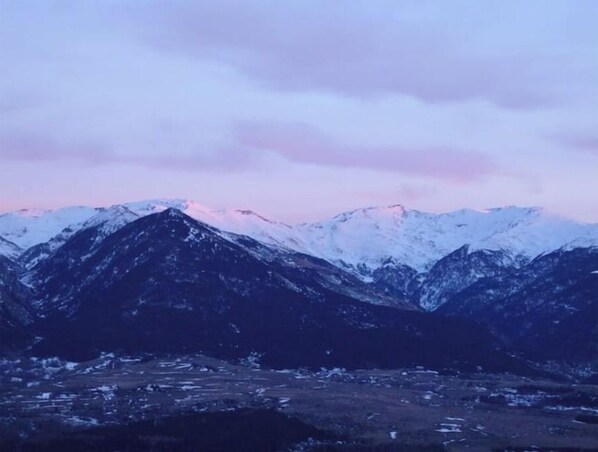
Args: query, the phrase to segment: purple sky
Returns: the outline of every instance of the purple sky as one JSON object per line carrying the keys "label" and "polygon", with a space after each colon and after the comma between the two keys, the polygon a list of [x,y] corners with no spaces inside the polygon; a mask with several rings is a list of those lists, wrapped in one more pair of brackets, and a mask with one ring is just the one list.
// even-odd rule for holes
{"label": "purple sky", "polygon": [[594,0],[486,1],[325,1],[133,1],[113,0],[81,2],[0,0],[0,211],[26,207],[55,207],[73,204],[107,205],[119,202],[162,197],[189,197],[209,206],[253,208],[267,216],[289,221],[314,220],[356,207],[399,203],[408,207],[432,211],[512,205],[537,205],[587,221],[598,221],[598,2]]}

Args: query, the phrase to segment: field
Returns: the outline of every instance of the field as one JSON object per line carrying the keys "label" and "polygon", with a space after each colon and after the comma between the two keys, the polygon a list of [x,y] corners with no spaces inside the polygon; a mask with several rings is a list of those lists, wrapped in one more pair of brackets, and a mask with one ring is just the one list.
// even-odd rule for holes
{"label": "field", "polygon": [[[171,357],[120,357],[105,355],[98,359],[79,364],[50,359],[25,359],[1,361],[0,437],[4,446],[25,450],[68,448],[68,444],[84,442],[89,450],[102,450],[108,437],[117,447],[121,438],[159,450],[172,449],[188,450],[199,425],[209,426],[219,416],[229,416],[214,424],[237,430],[235,436],[210,427],[201,438],[221,450],[274,450],[293,447],[297,450],[412,450],[416,448],[446,450],[551,450],[562,448],[573,450],[598,449],[598,387],[507,375],[441,373],[421,368],[393,370],[279,370],[261,369],[252,358],[235,365],[200,355]],[[245,425],[233,416],[244,414]],[[168,428],[173,419],[178,428]]]}

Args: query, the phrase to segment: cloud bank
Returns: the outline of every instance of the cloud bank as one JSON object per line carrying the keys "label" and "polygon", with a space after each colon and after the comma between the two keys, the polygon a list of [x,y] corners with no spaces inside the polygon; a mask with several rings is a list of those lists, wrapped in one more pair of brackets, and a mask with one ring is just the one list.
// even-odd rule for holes
{"label": "cloud bank", "polygon": [[148,44],[167,52],[180,52],[195,57],[220,61],[273,89],[326,91],[363,98],[379,97],[391,94],[412,96],[426,102],[435,103],[482,100],[510,109],[532,109],[568,101],[568,93],[561,92],[573,78],[581,82],[588,72],[597,70],[573,55],[547,53],[542,46],[555,44],[532,35],[534,28],[523,34],[515,26],[510,30],[519,41],[512,41],[504,28],[513,17],[505,16],[505,9],[513,8],[523,17],[545,13],[543,27],[558,29],[572,12],[598,13],[598,6],[587,2],[555,3],[553,12],[542,2],[511,3],[505,2],[452,2],[447,15],[447,5],[441,3],[389,2],[350,2],[303,2],[225,1],[155,2],[129,11],[132,16],[142,20],[144,38]]}

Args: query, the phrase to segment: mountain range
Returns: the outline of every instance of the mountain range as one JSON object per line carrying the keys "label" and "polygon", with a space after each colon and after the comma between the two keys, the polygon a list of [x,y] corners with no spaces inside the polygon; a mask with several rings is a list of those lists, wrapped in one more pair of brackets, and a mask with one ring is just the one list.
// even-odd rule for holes
{"label": "mountain range", "polygon": [[429,213],[406,209],[400,205],[365,208],[343,213],[325,221],[292,225],[270,220],[250,210],[220,210],[208,208],[194,201],[175,199],[127,203],[109,208],[73,207],[46,211],[25,209],[0,215],[0,237],[9,242],[0,249],[16,246],[22,250],[47,242],[66,228],[79,229],[97,214],[121,216],[123,208],[129,213],[129,220],[171,208],[179,210],[191,217],[224,231],[248,236],[267,244],[281,246],[322,258],[360,273],[367,274],[384,265],[389,259],[420,271],[428,269],[441,258],[465,245],[472,249],[499,250],[507,253],[514,259],[529,260],[539,255],[565,247],[585,247],[598,245],[598,224],[585,224],[549,213],[540,208],[503,207],[479,211],[466,209],[440,214]]}
{"label": "mountain range", "polygon": [[[0,252],[6,269],[0,272],[3,330],[20,339],[30,330],[43,339],[35,347],[48,353],[65,353],[74,356],[111,349],[156,351],[201,350],[225,357],[239,357],[256,352],[269,365],[298,365],[393,366],[420,363],[442,367],[457,362],[464,366],[482,365],[497,368],[520,367],[505,351],[531,359],[594,362],[598,356],[598,224],[584,224],[534,208],[505,207],[481,211],[463,210],[436,215],[396,206],[357,209],[318,223],[291,225],[273,221],[248,210],[214,210],[188,200],[155,200],[118,205],[107,208],[72,207],[50,211],[21,210],[0,215]],[[306,341],[298,347],[297,337]]]}

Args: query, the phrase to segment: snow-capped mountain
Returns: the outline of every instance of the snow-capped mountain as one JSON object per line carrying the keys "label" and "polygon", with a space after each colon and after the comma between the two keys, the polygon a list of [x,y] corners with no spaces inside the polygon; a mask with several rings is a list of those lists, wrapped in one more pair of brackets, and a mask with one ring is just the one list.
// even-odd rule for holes
{"label": "snow-capped mountain", "polygon": [[98,213],[100,209],[96,208],[80,206],[76,206],[53,210],[47,210],[25,209],[17,211],[5,213],[0,215],[0,236],[5,239],[13,243],[24,250],[38,244],[47,242],[67,227],[77,229],[86,221],[93,216]]}
{"label": "snow-capped mountain", "polygon": [[[63,286],[65,275],[76,275],[108,237],[140,217],[124,206],[114,206],[103,210],[98,214],[87,221],[79,231],[73,232],[68,228],[49,242],[55,249],[44,257],[39,256],[47,251],[46,244],[41,244],[29,249],[23,259],[27,258],[25,268],[30,271],[24,272],[23,281],[34,287],[40,280],[46,284],[58,275],[54,289],[61,291],[61,296],[55,295],[49,285],[43,290],[37,303],[40,307],[48,304],[48,300],[62,300],[63,305],[68,306]],[[171,208],[157,213],[174,212],[190,221],[195,221],[221,241],[240,248],[264,265],[275,267],[282,273],[288,273],[295,283],[286,282],[296,290],[317,285],[333,292],[372,304],[386,305],[409,310],[416,310],[415,305],[377,291],[375,287],[366,284],[359,278],[323,260],[284,248],[267,246],[246,236],[225,232],[185,215],[179,210]],[[193,237],[183,237],[179,239],[191,240]],[[141,254],[135,262],[143,261]],[[33,251],[37,251],[33,256],[26,256]],[[123,268],[122,273],[131,269]],[[312,288],[307,292],[316,293]],[[157,214],[144,215],[145,218]],[[161,241],[158,236],[155,241]],[[297,284],[300,279],[302,284]]]}
{"label": "snow-capped mountain", "polygon": [[192,201],[180,200],[166,200],[125,204],[128,208],[140,215],[156,212],[172,207],[180,210],[192,217],[225,231],[246,235],[265,243],[282,246],[316,256],[366,274],[386,264],[389,260],[423,271],[429,269],[436,261],[467,244],[471,250],[499,250],[520,258],[531,259],[541,254],[565,247],[598,245],[598,224],[585,224],[551,214],[540,208],[505,207],[479,211],[466,209],[442,214],[435,214],[406,209],[400,205],[365,208],[343,213],[322,222],[291,225],[267,219],[250,210],[213,210]]}
{"label": "snow-capped mountain", "polygon": [[169,208],[177,209],[189,216],[224,231],[245,235],[267,244],[281,246],[298,251],[305,252],[308,246],[302,237],[300,232],[293,226],[283,223],[270,220],[250,210],[234,209],[212,209],[194,201],[179,199],[173,200],[153,200],[123,204],[130,210],[141,216],[163,211]]}
{"label": "snow-capped mountain", "polygon": [[512,207],[491,209],[483,211],[463,210],[440,214],[433,214],[406,209],[400,206],[392,206],[387,208],[367,208],[339,215],[327,221],[298,227],[308,239],[310,251],[334,262],[340,261],[355,267],[363,265],[370,269],[378,268],[390,258],[397,262],[422,271],[426,270],[441,258],[465,245],[472,250],[500,250],[513,256],[530,259],[544,253],[577,243],[598,244],[598,224],[584,224],[552,215],[539,208],[522,208]]}
{"label": "snow-capped mountain", "polygon": [[53,254],[59,248],[73,235],[77,232],[95,227],[96,233],[94,237],[95,244],[99,244],[101,240],[117,230],[121,227],[138,218],[139,216],[123,206],[117,205],[107,208],[103,208],[93,209],[97,213],[81,224],[75,223],[64,228],[60,233],[53,237],[48,241],[37,244],[29,248],[21,255],[20,260],[23,265],[26,269],[31,269],[39,262]]}
{"label": "snow-capped mountain", "polygon": [[[282,299],[297,297],[309,303],[326,303],[339,298],[397,308],[402,312],[433,311],[445,315],[470,317],[477,321],[479,312],[485,311],[483,322],[506,338],[532,344],[524,350],[531,353],[542,347],[531,335],[539,318],[547,325],[554,321],[591,329],[596,322],[594,317],[585,325],[586,316],[566,318],[557,307],[566,301],[560,294],[578,292],[581,302],[593,309],[597,301],[593,285],[579,285],[569,276],[559,282],[559,295],[550,291],[550,283],[540,291],[531,286],[544,280],[542,269],[551,264],[555,274],[590,274],[589,267],[598,269],[595,259],[598,242],[598,225],[580,223],[549,214],[541,209],[512,207],[482,211],[462,210],[444,214],[423,213],[398,206],[361,209],[343,214],[319,223],[292,225],[271,221],[251,211],[211,209],[189,200],[156,200],[112,206],[108,208],[75,208],[73,216],[51,212],[29,215],[41,223],[17,234],[6,219],[0,224],[22,243],[39,241],[40,231],[49,231],[44,219],[55,229],[65,226],[57,235],[24,251],[5,239],[13,263],[20,267],[20,280],[35,291],[34,305],[37,315],[75,315],[80,304],[90,299],[111,298],[113,293],[104,289],[129,274],[137,275],[130,282],[139,293],[129,294],[126,286],[121,294],[135,304],[155,288],[151,282],[167,278],[156,290],[156,302],[180,304],[197,290],[197,296],[212,297],[226,307],[230,297],[253,299],[261,294],[260,281],[272,281]],[[525,325],[513,322],[516,331],[530,331],[519,338],[500,328],[511,315],[525,320]],[[504,301],[514,290],[530,307],[527,317],[518,315],[519,303]],[[252,280],[249,262],[263,270],[267,279]],[[216,274],[212,289],[205,293],[203,276]],[[232,252],[227,268],[215,254]],[[579,252],[588,257],[588,264],[567,258]],[[595,341],[587,334],[579,343],[587,343],[590,351]],[[523,273],[529,276],[530,289],[519,283]],[[146,265],[146,256],[153,256],[153,265]],[[188,232],[202,230],[200,239]],[[545,265],[541,267],[535,263],[547,256]],[[64,318],[53,325],[60,331]],[[112,260],[121,253],[127,254],[125,259]],[[200,253],[213,253],[213,260]],[[491,286],[487,294],[484,289],[490,281]],[[103,272],[100,279],[95,278],[98,271]]]}
{"label": "snow-capped mountain", "polygon": [[196,202],[183,199],[137,201],[105,208],[74,207],[50,211],[18,211],[0,216],[0,253],[14,260],[18,258],[21,264],[29,270],[56,251],[75,232],[101,225],[93,239],[98,243],[105,237],[135,219],[170,209],[176,209],[197,220],[223,231],[250,237],[266,245],[299,252],[323,259],[363,279],[396,300],[408,299],[428,310],[435,310],[455,294],[484,277],[495,276],[504,269],[520,267],[538,256],[559,250],[598,246],[598,224],[585,224],[551,214],[540,208],[505,207],[478,211],[465,209],[447,213],[435,214],[406,209],[400,205],[365,208],[343,213],[322,222],[294,225],[269,220],[250,210],[212,209]]}
{"label": "snow-capped mountain", "polygon": [[201,352],[221,358],[240,358],[258,352],[262,363],[274,367],[390,367],[420,365],[428,367],[474,370],[479,366],[496,371],[530,371],[527,366],[504,353],[495,338],[484,328],[466,319],[448,319],[416,310],[374,305],[353,297],[352,293],[369,291],[363,282],[321,259],[269,248],[247,237],[232,237],[173,208],[129,222],[96,245],[99,225],[78,231],[51,256],[33,269],[39,276],[31,281],[34,292],[33,305],[41,317],[37,330],[42,339],[36,346],[36,352],[76,358],[95,356],[101,351],[123,350],[130,353],[148,352],[153,353]]}
{"label": "snow-capped mountain", "polygon": [[[479,211],[465,209],[447,213],[435,214],[406,209],[400,205],[366,208],[343,213],[322,222],[291,225],[267,219],[249,210],[225,210],[211,209],[193,201],[177,199],[173,200],[154,200],[122,204],[124,208],[136,215],[143,216],[172,208],[180,210],[191,217],[225,231],[246,235],[267,244],[281,246],[322,258],[367,277],[390,261],[413,268],[420,272],[428,270],[441,258],[466,245],[472,250],[489,250],[505,252],[515,258],[529,260],[539,255],[565,247],[577,247],[598,246],[598,224],[586,224],[551,214],[540,208],[505,207]],[[103,209],[84,207],[74,207],[51,211],[21,211],[0,215],[0,236],[23,249],[49,240],[67,227],[77,230]]]}

